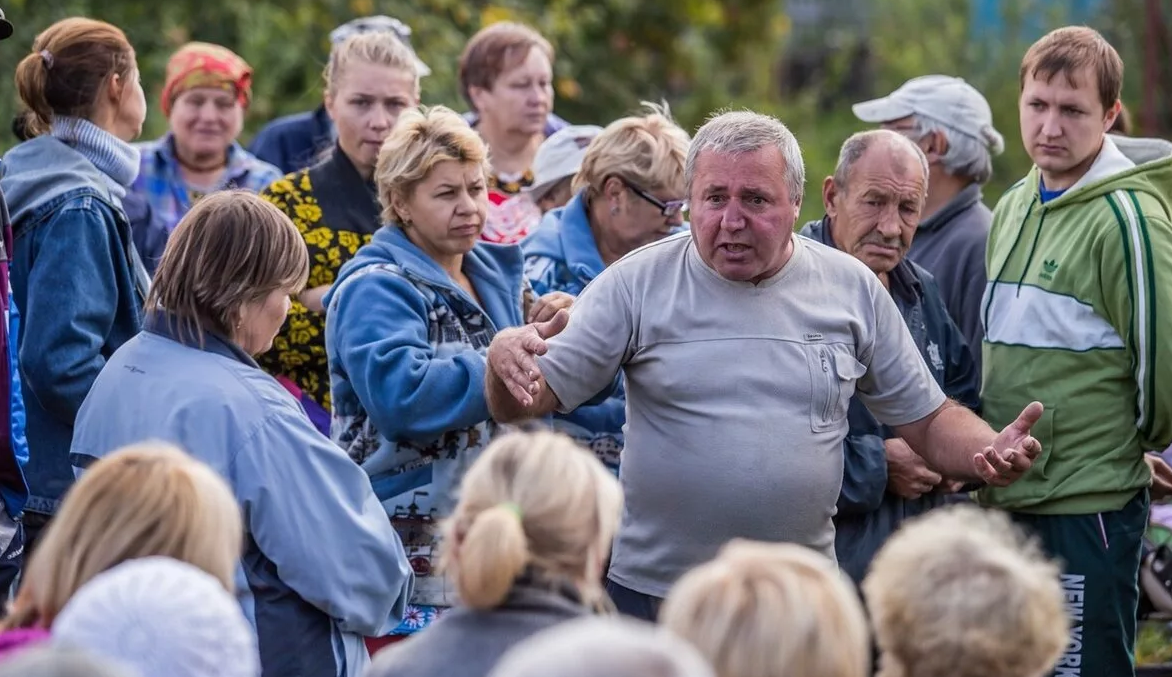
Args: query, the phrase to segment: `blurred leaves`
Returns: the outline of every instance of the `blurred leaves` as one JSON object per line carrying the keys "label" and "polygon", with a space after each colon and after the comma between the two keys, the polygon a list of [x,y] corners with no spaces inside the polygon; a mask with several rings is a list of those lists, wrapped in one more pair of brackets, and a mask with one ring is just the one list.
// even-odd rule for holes
{"label": "blurred leaves", "polygon": [[[329,50],[328,33],[353,17],[377,12],[397,17],[413,27],[413,44],[434,73],[423,81],[423,102],[464,109],[456,81],[457,61],[467,38],[482,26],[500,20],[526,21],[548,37],[556,50],[557,113],[574,122],[604,124],[637,108],[641,100],[668,100],[677,119],[691,131],[716,109],[748,108],[774,114],[787,123],[803,144],[809,181],[803,219],[821,215],[820,179],[831,172],[843,138],[864,127],[850,113],[850,103],[887,93],[909,78],[928,73],[960,74],[984,92],[992,105],[996,125],[1006,138],[1007,152],[995,162],[997,174],[985,197],[991,202],[1030,165],[1017,140],[1017,70],[1026,47],[1046,30],[1066,22],[1069,4],[1060,0],[1003,0],[999,34],[977,35],[970,19],[974,0],[946,3],[931,0],[888,0],[850,5],[848,0],[821,0],[830,20],[823,25],[796,24],[784,10],[784,0],[318,0],[6,0],[2,5],[18,33],[0,45],[0,61],[10,70],[28,51],[35,33],[68,15],[93,16],[122,26],[137,49],[151,107],[144,136],[154,137],[167,129],[156,104],[166,61],[173,49],[192,38],[222,44],[236,50],[255,68],[254,101],[248,116],[244,140],[275,116],[313,108],[320,102],[321,71]],[[1139,103],[1144,0],[1114,0],[1105,15],[1088,22],[1106,33],[1129,63],[1125,101]],[[11,77],[0,80],[0,119],[8,120],[17,108]]]}

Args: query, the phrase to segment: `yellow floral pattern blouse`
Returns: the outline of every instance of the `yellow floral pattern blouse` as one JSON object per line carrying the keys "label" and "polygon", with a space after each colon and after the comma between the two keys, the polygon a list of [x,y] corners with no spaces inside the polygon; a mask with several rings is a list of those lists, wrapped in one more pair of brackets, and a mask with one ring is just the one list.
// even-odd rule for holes
{"label": "yellow floral pattern blouse", "polygon": [[[306,289],[332,284],[343,264],[352,259],[361,246],[368,243],[379,226],[377,204],[370,188],[340,151],[335,151],[335,155],[317,166],[288,175],[272,184],[259,194],[288,215],[304,239],[309,255],[310,270]],[[273,348],[259,359],[260,366],[273,375],[286,378],[302,390],[303,395],[328,412],[331,408],[329,375],[325,344],[325,314],[309,310],[298,299],[293,299],[287,319],[274,341]]]}

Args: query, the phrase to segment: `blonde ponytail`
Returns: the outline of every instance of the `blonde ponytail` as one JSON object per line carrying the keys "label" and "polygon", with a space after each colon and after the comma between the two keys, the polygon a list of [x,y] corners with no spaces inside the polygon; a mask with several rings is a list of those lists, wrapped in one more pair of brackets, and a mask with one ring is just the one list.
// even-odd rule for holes
{"label": "blonde ponytail", "polygon": [[471,608],[486,609],[497,607],[504,601],[517,578],[521,575],[529,561],[529,548],[521,516],[514,506],[499,504],[478,514],[472,521],[460,544],[460,563],[455,576],[456,587],[462,601]]}
{"label": "blonde ponytail", "polygon": [[618,525],[622,507],[622,492],[617,480],[594,455],[565,436],[549,432],[509,434],[494,441],[472,465],[460,486],[460,501],[445,526],[445,546],[440,568],[451,577],[463,604],[474,609],[491,609],[503,604],[520,577],[562,582],[576,588],[583,605],[602,606],[601,569]]}

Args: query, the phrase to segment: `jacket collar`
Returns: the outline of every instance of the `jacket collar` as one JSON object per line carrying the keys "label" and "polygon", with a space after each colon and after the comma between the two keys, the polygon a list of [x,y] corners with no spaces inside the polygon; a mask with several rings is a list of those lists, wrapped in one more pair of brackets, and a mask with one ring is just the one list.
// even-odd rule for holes
{"label": "jacket collar", "polygon": [[322,221],[334,229],[370,235],[377,231],[381,221],[376,189],[372,181],[365,180],[341,147],[336,144],[329,156],[308,170],[315,198],[322,211]]}
{"label": "jacket collar", "polygon": [[567,265],[576,276],[585,282],[591,281],[604,270],[605,266],[600,254],[589,220],[585,196],[587,192],[583,190],[573,197],[562,210],[559,238]]}
{"label": "jacket collar", "polygon": [[942,208],[919,224],[918,231],[932,231],[943,227],[958,215],[981,200],[982,194],[980,185],[972,182],[958,193]]}
{"label": "jacket collar", "polygon": [[148,312],[144,322],[144,331],[170,340],[190,348],[218,355],[234,360],[251,367],[260,368],[255,360],[236,344],[217,333],[205,330],[203,334],[203,346],[192,345],[182,337],[179,331],[179,318],[174,314],[162,309],[156,309]]}
{"label": "jacket collar", "polygon": [[[179,163],[175,149],[175,141],[173,133],[169,132],[160,139],[141,149],[145,157],[149,152],[156,162],[162,164],[166,171],[175,177],[179,176]],[[221,183],[225,184],[235,181],[248,174],[252,167],[251,157],[238,142],[232,141],[227,150],[227,163],[224,175]]]}
{"label": "jacket collar", "polygon": [[[1064,192],[1061,199],[1073,194],[1082,188],[1135,167],[1135,163],[1120,151],[1108,133],[1104,138],[1101,150],[1089,169],[1080,179]],[[1035,190],[1040,190],[1041,184],[1041,174],[1036,165],[1032,171],[1036,174],[1036,183]]]}
{"label": "jacket collar", "polygon": [[[905,256],[888,275],[890,294],[903,304],[913,305],[919,301],[923,294],[921,281],[912,264]],[[824,216],[821,221],[811,223],[807,227],[811,237],[827,246],[838,249],[832,237],[829,216]]]}
{"label": "jacket collar", "polygon": [[[500,328],[523,325],[520,304],[523,276],[523,258],[517,245],[497,245],[479,241],[463,258],[463,270],[475,286],[481,302],[480,308]],[[478,305],[448,274],[443,268],[411,241],[397,224],[388,224],[377,232],[372,243],[385,247],[392,259],[407,276],[421,281],[430,286],[446,290],[474,306]]]}

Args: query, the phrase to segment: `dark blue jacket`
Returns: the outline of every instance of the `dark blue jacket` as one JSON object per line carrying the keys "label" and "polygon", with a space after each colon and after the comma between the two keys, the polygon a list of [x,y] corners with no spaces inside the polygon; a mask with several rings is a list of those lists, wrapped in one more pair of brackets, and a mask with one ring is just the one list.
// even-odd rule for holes
{"label": "dark blue jacket", "polygon": [[[945,503],[947,495],[932,493],[915,500],[907,500],[886,491],[888,477],[884,440],[896,437],[895,432],[875,419],[858,398],[853,397],[848,410],[849,431],[844,443],[844,474],[836,519],[836,551],[840,567],[857,582],[861,581],[874,556],[890,534],[904,521]],[[950,316],[932,275],[906,258],[889,275],[891,293],[920,352],[947,396],[974,410],[979,408],[979,374],[964,336]],[[825,219],[805,225],[800,233],[831,247],[835,246]]]}
{"label": "dark blue jacket", "polygon": [[30,494],[26,510],[51,515],[75,477],[68,457],[75,419],[83,401],[109,356],[140,331],[145,290],[136,280],[131,226],[106,176],[79,152],[51,136],[41,136],[14,147],[4,158],[5,175],[0,183],[11,210],[14,238],[11,280],[14,300],[20,311],[18,346],[22,392],[27,416],[26,431],[30,456],[25,472]]}
{"label": "dark blue jacket", "polygon": [[320,155],[334,146],[334,128],[323,105],[314,110],[281,117],[269,123],[256,135],[248,149],[257,158],[277,167],[286,174],[295,172],[314,164]]}

